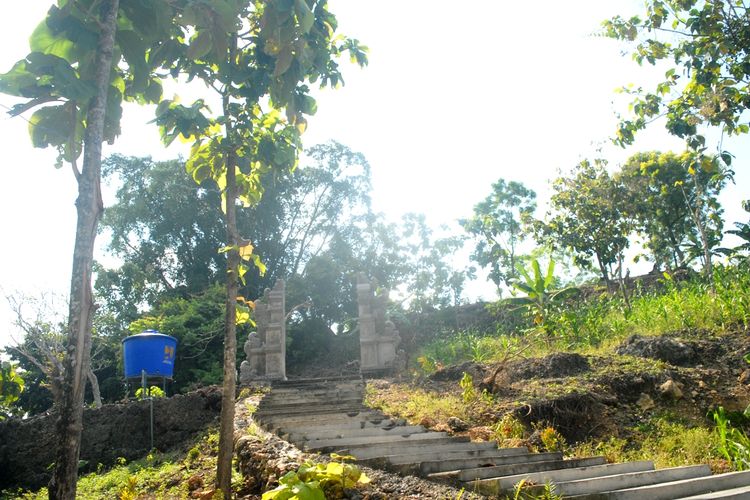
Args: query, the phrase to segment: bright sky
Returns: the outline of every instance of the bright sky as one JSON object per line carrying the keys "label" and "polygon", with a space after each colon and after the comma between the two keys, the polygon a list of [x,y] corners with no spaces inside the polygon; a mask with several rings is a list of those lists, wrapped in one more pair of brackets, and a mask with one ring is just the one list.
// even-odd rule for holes
{"label": "bright sky", "polygon": [[[583,157],[594,155],[598,146],[613,165],[639,150],[681,150],[683,145],[656,127],[643,135],[637,144],[625,151],[609,145],[607,139],[614,129],[616,110],[624,111],[626,102],[612,91],[627,82],[648,86],[659,73],[639,66],[619,54],[623,47],[612,40],[591,36],[607,16],[639,12],[640,2],[628,0],[596,0],[517,2],[466,0],[459,2],[427,0],[330,0],[330,9],[338,16],[340,30],[370,46],[370,66],[363,70],[345,66],[346,87],[319,95],[319,113],[312,119],[304,139],[307,146],[333,138],[365,154],[372,166],[375,208],[393,218],[410,211],[425,213],[432,224],[452,223],[471,214],[472,206],[489,194],[491,184],[501,177],[522,182],[536,191],[541,202],[549,197],[549,183],[559,169],[569,169]],[[0,132],[6,164],[0,186],[0,202],[4,235],[0,255],[0,296],[21,291],[30,294],[68,290],[75,225],[75,185],[70,169],[54,170],[54,152],[32,149],[24,120],[0,116]],[[6,71],[28,52],[27,38],[51,4],[46,0],[36,0],[17,5],[12,14],[0,17],[0,71]],[[164,150],[150,121],[153,109],[128,108],[125,115],[121,139],[105,151],[167,159],[177,156],[179,148]],[[723,196],[728,228],[744,217],[738,205],[750,190],[750,155],[746,137],[725,144],[735,155],[736,182]],[[7,343],[14,327],[4,299],[0,301],[0,345]],[[0,105],[9,106],[17,101],[0,93]],[[469,289],[475,296],[488,289],[479,284]]]}

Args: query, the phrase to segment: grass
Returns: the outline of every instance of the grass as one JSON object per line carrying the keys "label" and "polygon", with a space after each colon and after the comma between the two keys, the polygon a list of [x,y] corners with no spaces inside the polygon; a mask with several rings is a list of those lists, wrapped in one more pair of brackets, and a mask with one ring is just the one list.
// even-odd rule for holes
{"label": "grass", "polygon": [[368,406],[381,409],[386,414],[406,419],[411,423],[418,423],[426,419],[436,421],[444,421],[453,416],[465,420],[471,418],[470,406],[465,404],[460,394],[438,393],[417,388],[404,384],[391,384],[387,389],[376,390],[368,384],[365,401]]}
{"label": "grass", "polygon": [[[154,499],[188,498],[190,494],[189,486],[199,484],[211,489],[215,479],[215,468],[218,445],[218,433],[212,430],[199,438],[187,452],[151,453],[142,459],[130,462],[120,459],[116,465],[107,470],[102,469],[97,472],[81,476],[78,481],[76,498],[80,500],[98,500],[104,498],[127,500],[144,497]],[[19,498],[25,500],[42,500],[48,497],[46,487],[36,492],[0,492],[0,498]],[[233,477],[233,483],[241,481],[241,477]]]}
{"label": "grass", "polygon": [[423,372],[429,373],[443,366],[468,361],[491,363],[514,357],[520,353],[539,356],[558,351],[599,352],[609,350],[613,345],[634,334],[653,335],[675,332],[688,335],[709,333],[719,335],[731,330],[750,330],[750,265],[744,264],[734,267],[717,267],[711,282],[698,275],[680,283],[666,277],[657,290],[636,290],[631,300],[631,309],[627,311],[621,297],[604,294],[569,304],[550,313],[548,320],[554,327],[554,340],[550,343],[540,342],[533,327],[524,332],[462,332],[452,337],[436,339],[425,345],[416,358]]}
{"label": "grass", "polygon": [[657,468],[670,467],[708,463],[715,472],[726,472],[731,466],[719,452],[720,438],[717,432],[699,424],[678,418],[673,415],[664,413],[654,415],[635,429],[633,434],[628,439],[613,437],[608,440],[596,442],[590,441],[578,444],[568,450],[569,456],[580,457],[602,455],[610,462],[620,462],[642,460],[651,460]]}

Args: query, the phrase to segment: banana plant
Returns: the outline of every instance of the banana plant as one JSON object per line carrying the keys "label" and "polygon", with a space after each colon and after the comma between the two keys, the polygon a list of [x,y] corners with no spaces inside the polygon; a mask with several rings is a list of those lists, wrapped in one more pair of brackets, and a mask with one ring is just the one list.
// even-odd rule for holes
{"label": "banana plant", "polygon": [[536,328],[542,329],[549,343],[553,337],[553,326],[548,319],[552,308],[565,299],[581,292],[577,287],[568,287],[558,290],[553,290],[554,282],[554,273],[555,261],[550,258],[546,273],[542,274],[540,263],[536,258],[531,261],[531,273],[519,265],[517,269],[523,280],[512,282],[514,289],[527,295],[505,299],[505,303],[525,309],[531,318]]}

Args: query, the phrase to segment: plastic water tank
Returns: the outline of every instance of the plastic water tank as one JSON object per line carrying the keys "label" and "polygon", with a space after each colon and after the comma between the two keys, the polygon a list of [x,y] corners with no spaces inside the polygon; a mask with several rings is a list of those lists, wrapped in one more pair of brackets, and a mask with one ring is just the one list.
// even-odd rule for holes
{"label": "plastic water tank", "polygon": [[148,376],[172,378],[173,372],[176,351],[177,339],[171,336],[160,333],[154,330],[147,330],[145,332],[127,337],[122,341],[125,378],[139,378],[144,370]]}

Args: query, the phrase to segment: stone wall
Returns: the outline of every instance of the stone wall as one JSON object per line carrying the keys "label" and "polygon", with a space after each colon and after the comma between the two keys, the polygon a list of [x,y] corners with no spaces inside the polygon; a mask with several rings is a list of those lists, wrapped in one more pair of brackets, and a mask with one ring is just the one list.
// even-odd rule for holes
{"label": "stone wall", "polygon": [[[106,405],[99,409],[85,409],[83,418],[84,428],[82,437],[81,460],[88,462],[81,472],[95,470],[98,464],[111,465],[120,457],[131,460],[144,456],[149,450],[149,405],[147,400],[127,403]],[[55,415],[42,415],[23,420],[13,419],[0,422],[0,489],[20,487],[34,489],[45,486],[51,475],[50,465],[54,460]],[[154,400],[154,446],[162,451],[178,447],[219,418],[221,402],[221,389],[216,387],[209,387],[187,394]]]}

